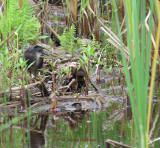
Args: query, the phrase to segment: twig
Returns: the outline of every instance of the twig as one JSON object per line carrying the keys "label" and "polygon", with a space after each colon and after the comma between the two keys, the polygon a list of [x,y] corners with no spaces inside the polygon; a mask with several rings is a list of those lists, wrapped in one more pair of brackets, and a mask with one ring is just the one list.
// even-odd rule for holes
{"label": "twig", "polygon": [[[75,79],[72,79],[72,81],[68,85],[65,86],[61,86],[59,89],[59,90],[64,90],[65,93],[71,86],[76,81]],[[65,90],[64,89],[65,89]]]}
{"label": "twig", "polygon": [[70,99],[79,100],[84,100],[82,99],[87,100],[96,100],[92,97],[88,96],[82,96],[79,95],[75,96],[61,96],[57,97],[57,100],[69,100],[67,99],[72,100]]}
{"label": "twig", "polygon": [[57,33],[48,25],[45,21],[38,16],[39,19],[49,28],[50,32],[52,32],[55,36],[57,39],[59,43],[60,41],[60,40]]}
{"label": "twig", "polygon": [[[38,82],[27,85],[24,85],[23,89],[26,91],[28,91],[26,90],[34,86],[41,86],[41,88],[40,88],[44,96],[45,94],[47,96],[49,94],[47,88],[46,89],[45,85],[42,81],[38,81]],[[2,94],[2,96],[6,93],[7,95],[8,93],[10,97],[10,93],[12,92],[12,97],[14,95],[18,95],[18,94],[21,89],[21,85],[20,87],[15,87],[10,89],[12,90],[8,89],[4,91],[0,91],[0,97]]]}
{"label": "twig", "polygon": [[107,148],[110,148],[110,144],[111,145],[115,147],[119,147],[128,148],[132,148],[132,147],[118,142],[108,139],[105,141]]}
{"label": "twig", "polygon": [[0,50],[6,42],[16,34],[14,31],[6,40],[4,40],[0,46]]}

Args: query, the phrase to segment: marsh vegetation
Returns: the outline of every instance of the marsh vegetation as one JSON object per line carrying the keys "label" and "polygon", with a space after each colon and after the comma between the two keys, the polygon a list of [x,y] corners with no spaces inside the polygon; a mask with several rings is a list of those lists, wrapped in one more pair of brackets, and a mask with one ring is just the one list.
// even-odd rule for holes
{"label": "marsh vegetation", "polygon": [[0,147],[30,147],[34,148],[39,147],[109,147],[123,147],[127,148],[136,147],[142,148],[155,147],[159,148],[159,115],[160,111],[159,102],[159,65],[160,61],[159,56],[160,26],[160,5],[158,0],[154,1],[144,0],[61,0],[21,0],[17,1],[13,0],[1,0],[0,3],[0,138]]}

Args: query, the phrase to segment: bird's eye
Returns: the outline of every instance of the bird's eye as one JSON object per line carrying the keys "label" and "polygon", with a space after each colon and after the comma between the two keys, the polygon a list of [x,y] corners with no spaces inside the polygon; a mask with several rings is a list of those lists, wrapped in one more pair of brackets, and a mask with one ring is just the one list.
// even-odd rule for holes
{"label": "bird's eye", "polygon": [[42,49],[37,50],[40,52],[42,52]]}

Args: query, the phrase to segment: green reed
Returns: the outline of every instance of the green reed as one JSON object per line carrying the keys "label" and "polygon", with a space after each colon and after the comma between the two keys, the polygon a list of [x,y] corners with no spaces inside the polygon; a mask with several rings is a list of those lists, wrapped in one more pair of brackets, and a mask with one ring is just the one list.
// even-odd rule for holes
{"label": "green reed", "polygon": [[[124,39],[122,40],[123,35],[121,33],[123,30],[120,29],[120,25],[118,16],[116,3],[115,0],[113,0],[114,9],[116,10],[115,15],[119,37],[121,41],[121,50],[124,67],[127,85],[133,114],[134,118],[135,127],[136,135],[138,140],[137,147],[145,148],[148,147],[147,124],[147,110],[148,98],[149,72],[150,68],[151,48],[151,39],[153,11],[153,6],[155,2],[154,1],[150,1],[150,5],[148,7],[146,0],[138,1],[140,0],[126,0],[124,1],[125,21],[125,26],[127,30],[126,41],[127,39],[127,46],[129,50],[129,61],[131,68],[131,75],[128,69],[127,60],[125,55],[124,46]],[[147,22],[145,20],[150,10],[151,13]],[[149,26],[149,30],[147,30],[146,26],[146,22]]]}

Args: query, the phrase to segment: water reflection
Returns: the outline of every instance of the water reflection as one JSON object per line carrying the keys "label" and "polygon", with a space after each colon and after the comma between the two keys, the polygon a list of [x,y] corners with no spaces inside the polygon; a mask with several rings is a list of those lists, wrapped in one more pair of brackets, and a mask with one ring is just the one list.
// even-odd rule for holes
{"label": "water reflection", "polygon": [[[25,118],[15,125],[10,126],[10,128],[2,133],[1,138],[1,147],[29,147],[34,148],[53,147],[57,148],[84,147],[94,148],[95,147],[106,147],[106,140],[110,141],[111,146],[113,142],[117,142],[122,144],[131,145],[135,145],[135,137],[132,133],[133,120],[127,120],[128,116],[126,116],[127,111],[127,107],[124,107],[122,103],[122,106],[118,106],[114,105],[100,112],[95,112],[87,110],[86,111],[82,110],[72,111],[54,112],[43,114],[35,114],[28,118]],[[152,109],[159,112],[155,112],[155,115],[152,114],[153,126],[159,115],[160,109],[159,105],[155,104]],[[152,143],[159,135],[159,123],[154,128],[151,137]],[[158,142],[153,143],[153,147],[158,147]],[[10,136],[7,140],[7,133]],[[13,117],[9,117],[10,121]]]}
{"label": "water reflection", "polygon": [[[131,131],[129,133],[125,132],[124,132],[123,128],[125,125],[123,118],[123,112],[117,111],[116,115],[114,112],[111,107],[111,110],[106,110],[99,113],[89,111],[79,110],[72,112],[67,111],[61,112],[53,112],[48,115],[33,115],[30,121],[30,144],[31,148],[35,148],[52,147],[94,147],[106,147],[105,142],[105,140],[110,138],[111,139],[118,141],[125,141],[126,144],[127,136]],[[119,120],[117,125],[115,124],[115,120],[113,120],[113,117],[109,116],[109,114],[121,116],[122,117],[118,119],[117,117],[115,118]],[[131,144],[129,138],[127,143]],[[123,136],[119,136],[122,135],[123,133]]]}
{"label": "water reflection", "polygon": [[42,148],[45,144],[44,134],[43,133],[39,133],[35,131],[31,131],[30,134],[31,142],[30,140],[31,144],[31,148]]}
{"label": "water reflection", "polygon": [[71,112],[67,113],[67,118],[66,119],[68,122],[68,127],[72,130],[78,130],[78,127],[79,123],[82,123],[82,119],[83,119],[86,113],[85,111],[80,111],[82,112]]}
{"label": "water reflection", "polygon": [[45,144],[44,131],[45,131],[48,120],[49,115],[34,115],[36,116],[32,116],[30,123],[30,142],[31,148],[42,148]]}

